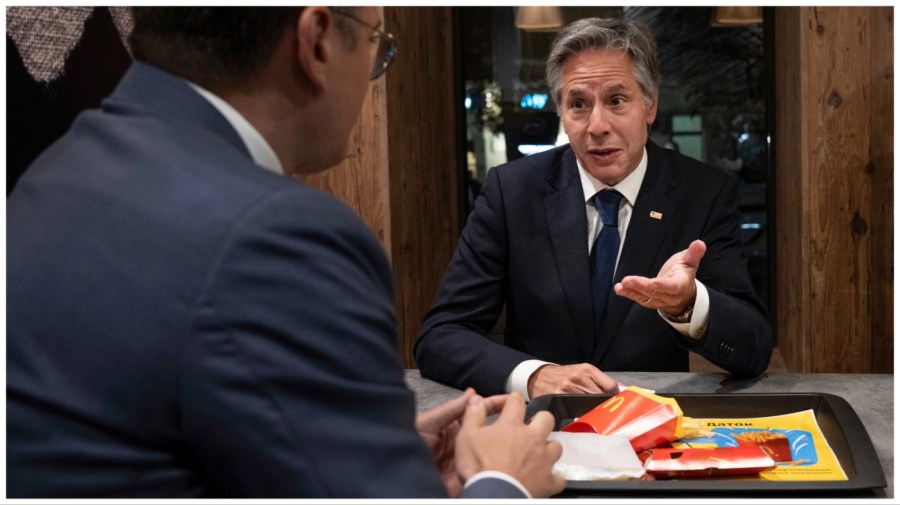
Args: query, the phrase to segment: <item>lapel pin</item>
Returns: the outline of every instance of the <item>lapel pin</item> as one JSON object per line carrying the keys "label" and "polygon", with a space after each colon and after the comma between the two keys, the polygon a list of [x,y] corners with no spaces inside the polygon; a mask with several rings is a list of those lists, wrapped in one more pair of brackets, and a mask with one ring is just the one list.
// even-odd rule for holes
{"label": "lapel pin", "polygon": [[660,212],[655,211],[651,211],[649,215],[650,217],[654,219],[661,220],[663,216],[664,215]]}

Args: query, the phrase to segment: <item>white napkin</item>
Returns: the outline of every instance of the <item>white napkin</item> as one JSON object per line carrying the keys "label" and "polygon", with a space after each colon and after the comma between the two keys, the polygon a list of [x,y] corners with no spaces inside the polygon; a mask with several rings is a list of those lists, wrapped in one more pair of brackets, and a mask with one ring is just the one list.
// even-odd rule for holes
{"label": "white napkin", "polygon": [[587,480],[639,478],[646,472],[625,435],[608,436],[586,433],[552,432],[547,439],[559,442],[563,448],[562,456],[553,466],[553,473],[562,476],[567,480]]}

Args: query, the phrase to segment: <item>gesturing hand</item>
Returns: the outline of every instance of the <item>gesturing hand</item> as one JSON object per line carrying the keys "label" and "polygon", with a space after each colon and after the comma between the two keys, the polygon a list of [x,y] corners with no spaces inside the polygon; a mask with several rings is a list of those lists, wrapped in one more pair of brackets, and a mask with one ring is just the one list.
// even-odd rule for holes
{"label": "gesturing hand", "polygon": [[684,313],[688,307],[692,306],[696,298],[696,289],[695,278],[700,262],[706,251],[706,244],[700,240],[694,240],[688,248],[671,256],[661,268],[656,277],[651,279],[639,276],[626,276],[614,288],[616,294],[630,299],[648,308],[661,310],[670,315],[674,316]]}

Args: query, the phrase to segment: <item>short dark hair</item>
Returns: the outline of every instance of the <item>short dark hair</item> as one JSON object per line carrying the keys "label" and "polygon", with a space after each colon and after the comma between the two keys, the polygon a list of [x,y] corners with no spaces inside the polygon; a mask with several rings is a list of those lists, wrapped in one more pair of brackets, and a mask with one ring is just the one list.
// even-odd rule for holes
{"label": "short dark hair", "polygon": [[562,88],[562,67],[568,58],[580,52],[601,49],[619,50],[627,54],[633,63],[635,78],[641,87],[648,107],[652,101],[653,96],[657,94],[659,85],[661,79],[657,59],[657,49],[652,32],[642,23],[612,18],[585,18],[572,23],[559,32],[553,44],[547,63],[546,72],[547,80],[558,112]]}
{"label": "short dark hair", "polygon": [[[133,7],[134,27],[129,39],[134,58],[157,66],[210,89],[240,86],[267,62],[287,27],[296,23],[304,7]],[[345,27],[342,19],[336,22],[346,38],[353,33]]]}

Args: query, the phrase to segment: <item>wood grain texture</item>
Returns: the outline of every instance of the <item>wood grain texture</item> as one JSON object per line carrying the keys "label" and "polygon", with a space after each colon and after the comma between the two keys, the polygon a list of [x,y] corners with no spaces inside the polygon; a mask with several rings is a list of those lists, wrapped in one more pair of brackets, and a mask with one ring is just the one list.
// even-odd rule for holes
{"label": "wood grain texture", "polygon": [[453,71],[453,23],[451,7],[387,7],[385,11],[385,28],[398,38],[398,57],[387,73],[388,149],[390,184],[391,248],[397,291],[397,311],[401,356],[407,369],[415,367],[412,351],[422,319],[432,303],[440,281],[456,245],[460,228],[457,202],[459,171],[456,160],[456,122]]}
{"label": "wood grain texture", "polygon": [[806,87],[807,75],[803,70],[801,48],[805,46],[806,31],[801,29],[800,8],[776,8],[774,43],[776,48],[774,67],[776,74],[775,112],[776,116],[774,181],[776,214],[776,274],[779,305],[776,309],[775,326],[779,346],[787,368],[796,371],[807,369],[809,365],[809,305],[804,298],[808,281],[808,271],[804,263],[806,240],[805,223],[804,181],[806,157],[800,147],[806,144],[806,133],[801,124],[804,108],[804,94],[800,91]]}
{"label": "wood grain texture", "polygon": [[777,316],[780,346],[789,370],[800,372],[892,372],[893,314],[888,299],[892,299],[892,222],[893,132],[882,113],[892,118],[892,8],[804,7],[776,10],[777,133],[779,142],[776,151],[776,192],[778,243],[779,312]]}
{"label": "wood grain texture", "polygon": [[870,279],[872,301],[868,320],[872,321],[871,372],[893,372],[894,315],[893,264],[894,199],[893,176],[894,159],[893,56],[893,8],[884,7],[870,10],[871,41],[870,52],[870,78],[872,85],[870,112],[872,134],[870,141],[869,166],[866,171],[878,182],[873,184],[870,205],[873,256],[870,263],[873,275]]}

